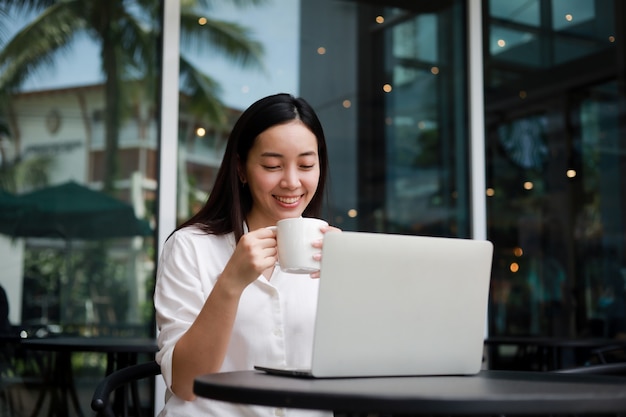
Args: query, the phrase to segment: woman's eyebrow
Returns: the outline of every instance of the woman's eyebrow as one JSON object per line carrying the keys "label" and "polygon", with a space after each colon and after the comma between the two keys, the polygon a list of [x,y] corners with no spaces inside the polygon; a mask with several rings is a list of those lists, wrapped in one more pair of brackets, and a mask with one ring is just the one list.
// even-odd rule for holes
{"label": "woman's eyebrow", "polygon": [[283,155],[279,153],[275,152],[263,152],[261,155],[261,157],[279,157],[277,158],[283,157]]}
{"label": "woman's eyebrow", "polygon": [[[260,157],[274,157],[279,158],[284,157],[284,155],[280,153],[268,151],[269,152],[263,152]],[[307,151],[298,155],[299,157],[306,156],[316,156],[318,152],[312,151]]]}

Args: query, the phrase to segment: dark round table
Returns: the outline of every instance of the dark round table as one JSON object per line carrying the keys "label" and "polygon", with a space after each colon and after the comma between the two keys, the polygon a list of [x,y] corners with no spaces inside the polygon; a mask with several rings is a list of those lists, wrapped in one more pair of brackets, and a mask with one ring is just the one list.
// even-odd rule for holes
{"label": "dark round table", "polygon": [[67,417],[69,410],[68,398],[71,402],[76,413],[80,417],[84,415],[79,403],[74,381],[71,363],[71,355],[76,352],[92,352],[105,353],[107,357],[106,375],[116,370],[137,363],[138,354],[155,354],[158,349],[155,338],[125,337],[106,337],[56,336],[54,337],[21,339],[20,345],[26,349],[41,351],[47,351],[53,353],[48,362],[43,367],[43,377],[48,389],[42,390],[36,402],[32,417],[38,414],[44,402],[46,395],[50,394],[50,405],[49,416]]}
{"label": "dark round table", "polygon": [[626,412],[626,384],[622,378],[535,372],[507,371],[483,371],[474,376],[443,376],[305,379],[270,375],[255,371],[242,371],[206,375],[196,378],[194,388],[196,395],[223,401],[279,407],[328,410],[343,413],[382,413],[424,415],[524,415],[621,413]]}

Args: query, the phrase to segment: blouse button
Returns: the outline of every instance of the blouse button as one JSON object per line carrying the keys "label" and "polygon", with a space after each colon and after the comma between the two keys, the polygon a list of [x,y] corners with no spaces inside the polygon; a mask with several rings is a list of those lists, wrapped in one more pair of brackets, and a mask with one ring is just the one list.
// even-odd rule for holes
{"label": "blouse button", "polygon": [[274,415],[277,417],[283,417],[285,414],[285,410],[282,408],[278,408],[274,409]]}

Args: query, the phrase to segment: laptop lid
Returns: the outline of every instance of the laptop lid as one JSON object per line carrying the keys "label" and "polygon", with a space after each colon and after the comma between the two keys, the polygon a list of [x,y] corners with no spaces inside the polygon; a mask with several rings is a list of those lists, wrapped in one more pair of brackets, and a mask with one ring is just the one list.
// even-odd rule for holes
{"label": "laptop lid", "polygon": [[354,232],[326,233],[324,241],[311,373],[315,377],[334,377],[475,374],[481,369],[493,248],[491,242],[478,240]]}

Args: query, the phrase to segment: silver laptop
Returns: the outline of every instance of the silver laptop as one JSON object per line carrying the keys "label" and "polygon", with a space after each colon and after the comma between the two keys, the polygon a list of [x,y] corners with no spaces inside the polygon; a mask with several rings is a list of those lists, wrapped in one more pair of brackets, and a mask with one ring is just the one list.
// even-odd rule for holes
{"label": "silver laptop", "polygon": [[428,375],[463,375],[476,374],[481,369],[493,251],[491,242],[478,240],[354,232],[327,233],[324,239],[321,268],[321,273],[311,369],[287,369],[258,365],[255,369],[293,376],[317,377],[350,377]]}

